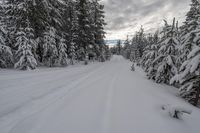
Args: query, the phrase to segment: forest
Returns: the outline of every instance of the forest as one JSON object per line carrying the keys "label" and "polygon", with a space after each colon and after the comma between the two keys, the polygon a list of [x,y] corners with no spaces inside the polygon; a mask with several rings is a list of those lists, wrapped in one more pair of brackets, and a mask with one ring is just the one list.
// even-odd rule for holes
{"label": "forest", "polygon": [[198,124],[200,121],[200,0],[78,0],[0,0],[0,133],[200,133],[200,129]]}
{"label": "forest", "polygon": [[195,106],[199,105],[200,93],[200,14],[200,2],[197,0],[192,0],[189,11],[187,12],[185,21],[179,26],[178,21],[174,18],[172,22],[168,22],[164,19],[164,26],[162,27],[154,33],[145,33],[143,27],[139,30],[131,40],[128,37],[124,44],[123,49],[118,40],[118,44],[114,48],[115,53],[122,54],[125,58],[129,59],[134,62],[138,65],[142,67],[147,74],[147,77],[157,83],[162,83],[178,87],[180,92],[180,96],[188,101]]}
{"label": "forest", "polygon": [[109,47],[105,44],[104,40],[105,34],[104,27],[106,24],[104,18],[104,6],[98,2],[100,0],[62,0],[64,1],[56,0],[5,0],[1,2],[0,11],[0,68],[14,68],[23,70],[34,69],[39,66],[46,66],[50,67],[57,66],[66,66],[83,60],[87,64],[89,59],[96,60],[102,62],[109,59],[110,57]]}

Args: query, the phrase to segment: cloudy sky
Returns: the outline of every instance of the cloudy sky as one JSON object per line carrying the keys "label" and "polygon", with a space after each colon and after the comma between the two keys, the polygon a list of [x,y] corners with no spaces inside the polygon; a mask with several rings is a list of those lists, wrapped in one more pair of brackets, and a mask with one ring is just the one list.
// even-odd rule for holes
{"label": "cloudy sky", "polygon": [[105,6],[105,12],[107,25],[106,28],[107,36],[106,34],[106,39],[110,40],[113,39],[125,39],[127,34],[132,35],[136,32],[135,31],[141,27],[142,24],[145,29],[145,31],[149,32],[154,31],[159,27],[163,26],[163,19],[165,19],[171,22],[174,16],[175,17],[181,22],[185,19],[185,15],[186,13],[189,9],[189,5],[191,0],[102,0],[102,1]]}

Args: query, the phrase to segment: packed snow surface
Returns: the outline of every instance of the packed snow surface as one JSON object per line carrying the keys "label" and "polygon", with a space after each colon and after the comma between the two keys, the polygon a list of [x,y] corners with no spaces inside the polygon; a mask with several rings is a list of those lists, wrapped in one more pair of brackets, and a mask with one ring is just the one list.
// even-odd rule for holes
{"label": "packed snow surface", "polygon": [[[64,68],[42,68],[32,71],[0,70],[0,133],[199,133],[200,131],[199,125],[200,119],[200,110],[187,103],[177,96],[177,89],[164,85],[157,84],[147,79],[141,69],[137,67],[135,71],[131,71],[131,63],[120,56],[114,56],[109,62],[101,63],[89,63],[91,64],[86,66],[80,65],[71,66]],[[183,116],[182,120],[175,119],[170,117],[169,114],[162,110],[163,105],[177,106],[182,108],[186,108],[192,111],[192,114],[187,114]]]}

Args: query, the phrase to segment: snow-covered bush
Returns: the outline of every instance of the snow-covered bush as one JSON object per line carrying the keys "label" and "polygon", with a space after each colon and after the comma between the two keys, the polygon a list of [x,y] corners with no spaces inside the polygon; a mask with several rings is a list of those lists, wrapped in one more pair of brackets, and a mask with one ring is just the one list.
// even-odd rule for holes
{"label": "snow-covered bush", "polygon": [[135,64],[133,63],[131,67],[131,71],[135,71]]}
{"label": "snow-covered bush", "polygon": [[184,114],[191,114],[192,112],[192,111],[186,108],[177,106],[165,105],[161,107],[163,108],[162,109],[166,111],[169,115],[170,117],[178,119],[182,119]]}

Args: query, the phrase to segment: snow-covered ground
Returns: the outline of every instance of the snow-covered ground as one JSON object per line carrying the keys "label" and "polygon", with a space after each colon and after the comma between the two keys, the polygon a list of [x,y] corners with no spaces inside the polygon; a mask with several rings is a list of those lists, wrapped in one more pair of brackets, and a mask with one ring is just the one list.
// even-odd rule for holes
{"label": "snow-covered ground", "polygon": [[[114,56],[111,61],[103,63],[93,63],[87,66],[80,65],[72,66],[65,68],[40,69],[32,71],[0,70],[0,133],[199,133],[200,111],[199,109],[192,106],[176,96],[176,89],[168,86],[156,84],[146,79],[144,74],[140,68],[136,68],[135,72],[130,71],[131,63],[120,56]],[[192,110],[192,115],[184,115],[182,120],[172,119],[166,112],[162,110],[162,105],[180,106]]]}

